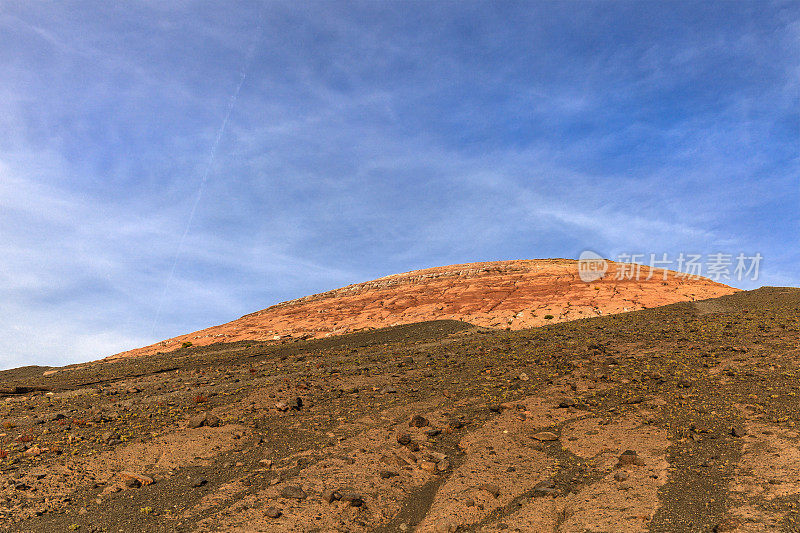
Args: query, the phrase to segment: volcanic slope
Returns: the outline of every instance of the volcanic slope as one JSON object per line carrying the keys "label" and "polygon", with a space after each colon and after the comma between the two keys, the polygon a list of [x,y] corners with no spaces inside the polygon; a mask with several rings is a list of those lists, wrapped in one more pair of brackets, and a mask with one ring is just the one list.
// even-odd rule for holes
{"label": "volcanic slope", "polygon": [[600,532],[797,531],[800,505],[800,403],[800,289],[765,288],[710,300],[690,302],[518,331],[482,330],[457,321],[436,321],[282,345],[236,343],[186,348],[170,354],[54,369],[31,367],[0,373],[1,402],[0,523],[10,531],[259,531],[272,532],[519,531]]}
{"label": "volcanic slope", "polygon": [[232,322],[162,341],[153,345],[114,355],[111,359],[173,351],[188,343],[199,345],[252,340],[279,342],[296,339],[316,338],[421,321],[448,319],[468,322],[474,325],[515,330],[586,317],[611,314],[679,302],[705,299],[735,293],[737,289],[699,277],[682,277],[675,272],[658,269],[652,272],[645,266],[608,262],[608,270],[603,278],[589,284],[579,278],[577,260],[547,259],[475,263],[433,268],[390,276],[279,304],[245,316]]}

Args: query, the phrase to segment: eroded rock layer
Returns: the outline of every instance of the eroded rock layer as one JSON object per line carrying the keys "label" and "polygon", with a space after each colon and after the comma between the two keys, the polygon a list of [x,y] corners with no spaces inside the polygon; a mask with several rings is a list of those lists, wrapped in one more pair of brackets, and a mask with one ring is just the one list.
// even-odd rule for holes
{"label": "eroded rock layer", "polygon": [[280,342],[288,339],[320,337],[430,320],[454,319],[485,327],[519,329],[576,319],[636,310],[679,302],[706,299],[734,293],[738,290],[702,277],[686,278],[675,272],[658,269],[651,273],[647,266],[638,267],[638,273],[630,270],[632,265],[608,262],[608,270],[601,279],[588,283],[580,280],[577,261],[561,259],[503,261],[463,264],[419,270],[385,277],[278,304],[228,323],[172,338],[146,347],[117,354],[113,358],[148,355],[176,350],[186,343],[197,345],[251,340]]}

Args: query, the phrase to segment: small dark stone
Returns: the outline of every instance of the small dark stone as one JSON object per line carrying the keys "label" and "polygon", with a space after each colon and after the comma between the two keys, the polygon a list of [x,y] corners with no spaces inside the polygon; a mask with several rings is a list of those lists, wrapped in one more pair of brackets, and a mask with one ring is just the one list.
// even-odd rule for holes
{"label": "small dark stone", "polygon": [[488,484],[488,483],[480,486],[479,488],[484,490],[490,493],[493,497],[498,498],[501,492],[499,486],[492,484]]}
{"label": "small dark stone", "polygon": [[400,445],[407,446],[412,442],[410,435],[406,434],[402,434],[397,436],[397,441]]}
{"label": "small dark stone", "polygon": [[553,480],[552,478],[541,482],[535,485],[532,491],[532,495],[535,497],[553,496],[557,495],[557,491]]}
{"label": "small dark stone", "polygon": [[618,462],[616,466],[617,468],[629,465],[634,465],[643,466],[644,462],[640,457],[639,459],[637,452],[631,450],[627,450],[620,455]]}
{"label": "small dark stone", "polygon": [[399,474],[398,472],[390,470],[381,470],[380,473],[380,477],[383,479],[390,479],[390,478],[398,476]]}
{"label": "small dark stone", "polygon": [[359,494],[354,492],[345,492],[341,494],[341,501],[349,502],[352,507],[359,507],[363,505],[364,501],[363,497]]}
{"label": "small dark stone", "polygon": [[281,493],[282,497],[290,499],[304,500],[307,496],[304,490],[298,485],[287,485],[282,489]]}
{"label": "small dark stone", "polygon": [[733,437],[740,438],[744,437],[747,433],[743,426],[734,426],[731,430],[731,434]]}
{"label": "small dark stone", "polygon": [[561,400],[558,406],[560,408],[565,408],[574,407],[576,402],[572,399],[569,398]]}
{"label": "small dark stone", "polygon": [[298,397],[287,402],[289,409],[298,411],[302,409],[303,405],[303,401],[302,398]]}
{"label": "small dark stone", "polygon": [[341,495],[338,491],[334,490],[325,490],[322,494],[322,500],[330,504],[341,499]]}
{"label": "small dark stone", "polygon": [[461,428],[465,425],[464,424],[461,420],[457,419],[452,419],[448,421],[448,426],[452,429],[456,430]]}
{"label": "small dark stone", "polygon": [[414,415],[409,422],[409,426],[414,427],[423,427],[429,425],[429,421],[424,417],[420,415]]}
{"label": "small dark stone", "polygon": [[192,487],[198,488],[203,486],[207,484],[207,480],[204,478],[198,478],[192,482]]}
{"label": "small dark stone", "polygon": [[265,513],[266,516],[274,519],[278,518],[282,515],[282,511],[274,506],[269,506],[271,507],[266,508]]}

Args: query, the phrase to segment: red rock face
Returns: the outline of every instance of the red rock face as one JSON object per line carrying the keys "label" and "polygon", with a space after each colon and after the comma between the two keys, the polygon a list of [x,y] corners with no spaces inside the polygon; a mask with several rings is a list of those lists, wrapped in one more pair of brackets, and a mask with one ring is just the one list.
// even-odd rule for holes
{"label": "red rock face", "polygon": [[109,359],[147,355],[176,350],[185,342],[200,345],[248,340],[282,342],[294,338],[316,338],[401,324],[440,319],[455,319],[486,327],[520,329],[551,323],[636,310],[679,302],[712,298],[734,293],[737,289],[703,278],[688,279],[672,272],[655,269],[649,280],[650,268],[641,266],[638,279],[617,279],[619,273],[625,272],[626,265],[609,261],[608,270],[601,279],[588,283],[580,280],[577,261],[561,259],[504,261],[464,264],[420,270],[390,276],[278,304],[227,323],[170,339],[142,348],[114,355]]}

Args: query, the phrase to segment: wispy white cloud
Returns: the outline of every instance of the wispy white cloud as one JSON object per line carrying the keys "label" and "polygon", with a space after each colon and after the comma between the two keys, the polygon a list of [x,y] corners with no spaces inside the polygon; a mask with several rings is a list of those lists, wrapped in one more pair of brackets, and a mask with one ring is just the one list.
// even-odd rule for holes
{"label": "wispy white cloud", "polygon": [[[680,2],[669,7],[578,4],[501,5],[487,11],[482,4],[338,4],[161,2],[40,4],[4,2],[0,20],[0,246],[0,350],[0,365],[87,360],[236,317],[276,302],[391,273],[440,264],[519,257],[575,256],[585,247],[607,252],[758,251],[765,255],[764,281],[797,284],[800,187],[797,156],[798,24],[796,11],[777,4],[762,8],[744,1],[729,9]],[[162,295],[211,149],[252,39],[257,50],[177,262],[174,279]],[[151,330],[159,305],[164,318]]]}

